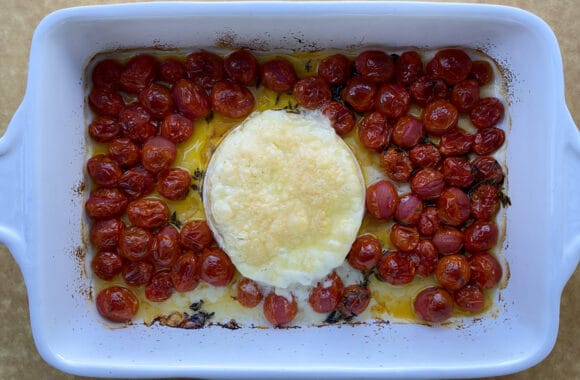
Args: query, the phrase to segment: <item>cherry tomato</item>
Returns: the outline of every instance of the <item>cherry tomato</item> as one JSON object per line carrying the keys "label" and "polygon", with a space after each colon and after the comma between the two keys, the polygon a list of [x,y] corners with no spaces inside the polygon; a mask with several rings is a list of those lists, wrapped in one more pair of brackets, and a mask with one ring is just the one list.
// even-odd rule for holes
{"label": "cherry tomato", "polygon": [[416,274],[420,275],[424,277],[428,276],[434,272],[436,268],[438,260],[438,254],[436,248],[430,240],[420,240],[418,244],[416,249],[410,254],[410,259],[414,262],[416,269]]}
{"label": "cherry tomato", "polygon": [[175,290],[173,284],[170,272],[169,270],[162,270],[155,273],[145,287],[145,295],[148,300],[155,302],[162,302],[170,298],[174,291]]}
{"label": "cherry tomato", "polygon": [[402,224],[409,225],[415,225],[419,222],[423,209],[423,203],[420,198],[413,194],[407,194],[401,197],[400,196],[394,216],[397,221]]}
{"label": "cherry tomato", "polygon": [[494,97],[486,97],[488,98],[483,98],[476,102],[470,113],[470,118],[473,125],[479,129],[488,128],[496,125],[504,116],[504,107],[500,100]]}
{"label": "cherry tomato", "polygon": [[444,289],[436,287],[431,287],[423,290],[416,296],[413,305],[415,313],[419,318],[429,322],[437,323],[445,321],[451,317],[453,312],[454,301],[451,295]]}
{"label": "cherry tomato", "polygon": [[171,91],[165,86],[156,83],[152,83],[139,93],[138,98],[143,107],[154,117],[158,119],[162,119],[170,114],[173,110],[174,105]]}
{"label": "cherry tomato", "polygon": [[212,88],[216,83],[225,79],[224,63],[222,58],[217,54],[206,51],[201,51],[197,52],[193,52],[185,58],[184,65],[187,77],[195,83],[208,90]]}
{"label": "cherry tomato", "polygon": [[407,113],[410,107],[411,99],[409,94],[404,87],[395,83],[390,83],[386,84],[383,84],[379,89],[377,93],[375,102],[376,110],[390,118],[398,118]]}
{"label": "cherry tomato", "polygon": [[339,136],[343,136],[347,134],[353,130],[355,126],[356,120],[353,114],[343,103],[336,101],[329,101],[322,106],[321,109],[322,114],[327,117],[330,121],[332,126],[336,132]]}
{"label": "cherry tomato", "polygon": [[412,163],[415,167],[422,168],[428,168],[426,167],[435,168],[438,166],[441,156],[438,149],[432,144],[428,143],[426,144],[420,144],[413,147],[409,152],[409,157]]}
{"label": "cherry tomato", "polygon": [[352,74],[353,64],[347,57],[341,54],[334,54],[321,60],[318,66],[318,76],[330,84],[335,85],[345,84]]}
{"label": "cherry tomato", "polygon": [[137,94],[150,84],[155,78],[157,74],[159,64],[156,58],[150,55],[145,54],[141,54],[130,59],[127,63],[120,77],[120,85],[125,92]]}
{"label": "cherry tomato", "polygon": [[479,252],[472,255],[470,259],[471,277],[471,281],[482,289],[489,289],[493,288],[498,284],[502,277],[502,267],[496,258],[488,253],[484,252]]}
{"label": "cherry tomato", "polygon": [[185,68],[181,62],[175,59],[167,58],[162,61],[159,66],[159,76],[162,81],[172,84],[185,77]]}
{"label": "cherry tomato", "polygon": [[371,235],[361,235],[355,240],[346,258],[349,264],[354,268],[361,271],[368,271],[374,267],[381,257],[382,253],[381,245],[377,238]]}
{"label": "cherry tomato", "polygon": [[467,251],[474,252],[487,251],[495,246],[498,242],[499,232],[496,223],[492,221],[488,221],[478,220],[465,229],[465,247]]}
{"label": "cherry tomato", "polygon": [[260,68],[260,75],[261,83],[268,89],[278,93],[287,92],[291,91],[298,79],[296,72],[291,62],[284,58],[276,58],[265,63]]}
{"label": "cherry tomato", "polygon": [[455,303],[462,309],[474,313],[481,311],[483,309],[485,301],[484,299],[484,295],[480,287],[476,285],[468,284],[455,292],[454,295]]}
{"label": "cherry tomato", "polygon": [[471,165],[467,159],[458,157],[449,157],[443,160],[442,168],[442,172],[445,178],[446,183],[450,186],[454,186],[462,188],[467,188],[473,183],[474,179],[472,174]]}
{"label": "cherry tomato", "polygon": [[102,143],[110,141],[119,135],[120,131],[120,125],[114,118],[106,116],[101,116],[92,121],[89,126],[88,129],[89,136],[94,140]]}
{"label": "cherry tomato", "polygon": [[476,133],[474,141],[473,150],[477,155],[483,156],[491,154],[498,150],[503,144],[505,140],[505,134],[503,130],[493,127],[480,130]]}
{"label": "cherry tomato", "polygon": [[464,255],[456,254],[454,255],[444,256],[439,259],[435,273],[436,279],[441,286],[449,290],[457,290],[466,285],[469,281],[471,274],[469,262]]}
{"label": "cherry tomato", "polygon": [[200,85],[186,79],[180,79],[172,86],[172,94],[175,106],[178,111],[186,117],[194,120],[206,117],[211,112],[211,102],[204,88]]}
{"label": "cherry tomato", "polygon": [[387,282],[393,285],[402,285],[407,284],[413,281],[415,274],[415,265],[409,254],[404,253],[397,251],[391,251],[382,257],[377,266],[376,273],[379,279]]}
{"label": "cherry tomato", "polygon": [[218,248],[212,248],[210,249],[204,249],[200,259],[200,275],[202,280],[209,284],[217,287],[220,286],[226,286],[231,283],[235,274],[235,268],[228,255],[222,250]]}
{"label": "cherry tomato", "polygon": [[365,115],[360,122],[358,132],[360,141],[366,148],[377,152],[381,150],[384,146],[388,145],[390,132],[386,117],[376,111]]}
{"label": "cherry tomato", "polygon": [[149,194],[154,190],[155,184],[155,176],[151,173],[141,166],[137,166],[124,172],[118,183],[118,188],[132,200],[140,198]]}
{"label": "cherry tomato", "polygon": [[98,62],[95,66],[92,72],[92,80],[94,87],[105,87],[113,89],[118,89],[120,77],[123,70],[123,66],[118,62],[112,59],[105,59],[105,60]]}
{"label": "cherry tomato", "polygon": [[435,199],[441,195],[445,186],[444,175],[439,171],[432,168],[424,168],[415,173],[412,177],[410,183],[412,192],[424,200],[430,200]]}
{"label": "cherry tomato", "polygon": [[169,221],[170,210],[166,203],[160,200],[151,198],[143,198],[130,202],[127,208],[127,213],[129,220],[136,226],[151,229],[160,227]]}
{"label": "cherry tomato", "polygon": [[432,238],[432,242],[439,254],[444,255],[451,255],[456,254],[460,252],[464,244],[464,233],[456,228],[446,226],[438,229],[435,233]]}
{"label": "cherry tomato", "polygon": [[464,51],[457,49],[445,49],[438,51],[433,59],[426,64],[426,71],[433,76],[441,78],[450,85],[454,85],[466,79],[471,71],[472,63],[471,59]]}
{"label": "cherry tomato", "polygon": [[478,61],[473,61],[471,71],[468,77],[473,79],[477,81],[480,86],[483,86],[489,83],[493,78],[493,70],[489,62],[480,60]]}
{"label": "cherry tomato", "polygon": [[369,50],[361,53],[356,57],[354,62],[356,70],[362,77],[374,83],[381,83],[389,81],[394,74],[395,66],[390,56],[385,53],[386,52],[375,50]]}
{"label": "cherry tomato", "polygon": [[334,310],[342,297],[343,288],[344,288],[341,278],[334,272],[333,272],[324,279],[316,284],[316,285],[311,291],[309,295],[309,303],[313,310],[318,313],[328,313]]}
{"label": "cherry tomato", "polygon": [[394,224],[391,229],[390,236],[391,243],[400,251],[405,253],[413,251],[417,246],[419,242],[419,233],[414,227],[406,226],[398,224]]}
{"label": "cherry tomato", "polygon": [[178,168],[171,168],[160,173],[158,177],[157,188],[158,192],[167,199],[176,200],[184,199],[187,194],[188,194],[191,183],[191,177],[188,171]]}
{"label": "cherry tomato", "polygon": [[89,159],[87,162],[87,170],[90,176],[98,186],[107,187],[115,187],[122,174],[121,168],[116,161],[103,154],[97,154]]}
{"label": "cherry tomato", "polygon": [[194,254],[190,252],[187,252],[177,258],[171,269],[171,279],[176,291],[183,292],[191,291],[197,287],[200,281],[199,273],[200,267],[199,258]]}
{"label": "cherry tomato", "polygon": [[357,284],[355,284],[344,287],[341,300],[339,302],[337,309],[341,314],[347,318],[351,318],[361,314],[366,310],[370,302],[371,296],[370,290],[365,286]]}
{"label": "cherry tomato", "polygon": [[476,158],[472,163],[472,169],[474,180],[477,183],[485,181],[489,182],[491,184],[501,184],[503,180],[504,176],[503,170],[499,162],[492,157],[486,156]]}
{"label": "cherry tomato", "polygon": [[153,264],[147,261],[130,261],[123,266],[122,272],[122,276],[126,284],[132,286],[139,286],[146,285],[151,279],[155,270]]}
{"label": "cherry tomato", "polygon": [[112,279],[121,272],[123,266],[123,262],[121,257],[117,253],[109,251],[99,251],[93,258],[91,263],[91,267],[96,276],[104,280],[110,280]]}
{"label": "cherry tomato", "polygon": [[451,92],[450,100],[453,105],[457,108],[459,112],[468,112],[472,110],[478,101],[480,97],[479,92],[480,91],[479,84],[474,80],[465,80],[456,84],[453,88]]}
{"label": "cherry tomato", "polygon": [[160,131],[160,135],[176,144],[183,142],[190,138],[193,132],[193,123],[187,118],[179,114],[171,114],[164,118],[161,124]]}
{"label": "cherry tomato", "polygon": [[408,182],[413,170],[412,163],[408,155],[405,151],[390,146],[387,151],[381,153],[380,161],[380,165],[390,179],[397,182]]}
{"label": "cherry tomato", "polygon": [[393,129],[392,136],[392,142],[402,148],[411,148],[417,145],[423,137],[423,123],[418,119],[412,116],[401,116],[396,123]]}
{"label": "cherry tomato", "polygon": [[116,138],[109,143],[108,148],[109,157],[118,163],[121,167],[125,168],[129,168],[135,166],[140,162],[141,158],[141,150],[140,146],[129,138]]}
{"label": "cherry tomato", "polygon": [[152,248],[154,247],[154,237],[152,233],[143,228],[136,226],[132,226],[123,230],[119,242],[119,252],[126,258],[132,261],[138,261],[148,259],[152,252]]}
{"label": "cherry tomato", "polygon": [[456,108],[452,104],[445,100],[438,100],[429,104],[424,110],[422,115],[422,119],[426,132],[435,136],[441,136],[454,130],[457,126],[459,113]]}
{"label": "cherry tomato", "polygon": [[100,250],[115,250],[117,247],[121,233],[125,227],[124,223],[119,219],[107,219],[105,220],[98,220],[91,225],[89,234],[90,240],[95,247]]}
{"label": "cherry tomato", "polygon": [[182,226],[180,233],[180,244],[185,248],[196,252],[200,252],[204,249],[210,247],[214,240],[213,235],[206,221],[202,220],[194,220],[186,223]]}
{"label": "cherry tomato", "polygon": [[396,190],[392,183],[384,180],[380,180],[367,188],[366,193],[366,208],[370,215],[377,219],[381,219],[385,220],[391,218],[395,213],[398,201],[398,195]]}
{"label": "cherry tomato", "polygon": [[117,116],[124,106],[123,98],[115,91],[106,87],[97,87],[92,89],[89,95],[89,104],[92,110],[99,116]]}
{"label": "cherry tomato", "polygon": [[298,310],[296,300],[293,294],[291,300],[287,299],[285,296],[279,295],[272,291],[266,297],[264,301],[263,310],[264,315],[271,324],[278,327],[290,323],[295,317]]}
{"label": "cherry tomato", "polygon": [[406,51],[401,54],[395,63],[395,72],[397,83],[404,86],[409,86],[419,78],[423,75],[423,67],[422,63],[421,58],[416,51]]}
{"label": "cherry tomato", "polygon": [[426,207],[423,212],[422,212],[418,222],[417,228],[421,235],[426,236],[432,236],[436,233],[440,226],[440,222],[437,210],[435,207]]}
{"label": "cherry tomato", "polygon": [[255,57],[246,49],[239,49],[229,54],[224,61],[224,69],[230,79],[238,84],[246,86],[252,86],[256,84],[258,77],[258,63]]}
{"label": "cherry tomato", "polygon": [[96,306],[99,313],[102,317],[110,321],[119,323],[124,322],[128,322],[136,315],[139,308],[139,302],[136,296],[129,289],[119,286],[111,286],[99,292],[96,299]]}
{"label": "cherry tomato", "polygon": [[491,219],[498,211],[500,207],[499,192],[498,187],[487,183],[482,183],[474,188],[470,193],[470,201],[471,213],[476,219],[485,220]]}
{"label": "cherry tomato", "polygon": [[451,156],[459,156],[469,154],[474,144],[475,135],[466,132],[459,128],[451,132],[443,135],[442,134],[439,145],[439,150],[441,154],[448,157]]}
{"label": "cherry tomato", "polygon": [[263,294],[261,289],[258,283],[248,278],[244,277],[238,282],[236,287],[237,293],[236,298],[239,303],[243,306],[248,308],[252,308],[256,306],[261,302],[263,298]]}
{"label": "cherry tomato", "polygon": [[147,170],[153,173],[158,173],[165,169],[169,168],[175,160],[177,154],[175,144],[172,142],[160,136],[156,136],[147,140],[143,146],[142,151],[142,164]]}
{"label": "cherry tomato", "polygon": [[152,259],[155,264],[160,267],[171,267],[179,256],[181,255],[181,248],[179,242],[180,235],[176,228],[170,225],[167,225],[159,230],[155,237],[157,242],[157,249],[153,250]]}
{"label": "cherry tomato", "polygon": [[436,78],[427,75],[419,78],[412,83],[409,89],[412,98],[416,103],[422,107],[425,107],[429,104],[437,100],[447,99],[449,95],[447,84],[442,79]]}
{"label": "cherry tomato", "polygon": [[140,143],[157,134],[157,129],[152,121],[151,116],[147,110],[137,103],[132,103],[123,108],[119,114],[119,121],[121,128],[121,134],[123,136]]}
{"label": "cherry tomato", "polygon": [[440,220],[449,225],[454,226],[459,226],[469,218],[470,214],[470,201],[467,195],[460,189],[456,187],[452,187],[445,190],[437,200],[437,209]]}
{"label": "cherry tomato", "polygon": [[307,77],[297,81],[295,85],[294,84],[293,94],[299,104],[305,108],[310,109],[316,109],[320,107],[325,103],[331,100],[332,95],[330,86],[324,79],[317,77]]}
{"label": "cherry tomato", "polygon": [[341,94],[342,99],[349,105],[350,105],[355,112],[365,112],[370,111],[374,108],[376,89],[374,83],[361,77],[354,77],[347,81],[346,86],[342,89]]}
{"label": "cherry tomato", "polygon": [[109,219],[121,216],[127,207],[128,201],[126,196],[122,192],[117,189],[100,188],[91,192],[89,198],[85,204],[85,208],[88,216],[94,219]]}
{"label": "cherry tomato", "polygon": [[213,87],[210,98],[214,110],[218,113],[228,118],[237,119],[248,116],[253,111],[255,104],[255,100],[251,91],[247,88],[238,84],[229,82],[218,82]]}

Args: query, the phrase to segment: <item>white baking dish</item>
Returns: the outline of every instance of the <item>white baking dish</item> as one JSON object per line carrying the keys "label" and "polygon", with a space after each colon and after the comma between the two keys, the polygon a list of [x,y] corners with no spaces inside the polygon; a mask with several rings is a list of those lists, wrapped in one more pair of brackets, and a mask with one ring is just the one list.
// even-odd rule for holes
{"label": "white baking dish", "polygon": [[[396,3],[155,3],[78,8],[59,11],[45,18],[36,30],[32,43],[27,92],[0,145],[0,241],[7,245],[22,270],[27,285],[33,334],[40,354],[52,365],[62,370],[81,375],[128,377],[163,377],[186,376],[226,378],[288,377],[293,378],[386,378],[465,377],[504,374],[532,366],[549,354],[557,335],[560,294],[565,283],[578,264],[580,253],[580,136],[565,105],[560,51],[553,33],[541,19],[520,10],[497,6],[448,4]],[[367,46],[436,48],[446,46],[477,47],[496,59],[505,70],[509,86],[511,126],[508,136],[509,195],[513,205],[507,209],[507,236],[502,250],[510,265],[511,276],[506,289],[502,290],[498,317],[467,321],[461,328],[433,328],[417,325],[373,325],[288,329],[241,329],[233,331],[216,327],[196,331],[137,325],[119,329],[104,328],[96,314],[90,296],[90,281],[85,274],[83,218],[83,170],[85,155],[84,67],[96,53],[117,48],[214,46],[220,41],[271,48],[294,49],[343,48]]]}

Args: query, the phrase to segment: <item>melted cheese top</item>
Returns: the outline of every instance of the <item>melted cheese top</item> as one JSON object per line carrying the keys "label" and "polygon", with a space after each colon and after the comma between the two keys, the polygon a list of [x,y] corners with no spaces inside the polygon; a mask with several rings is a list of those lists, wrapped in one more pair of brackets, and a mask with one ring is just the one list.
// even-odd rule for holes
{"label": "melted cheese top", "polygon": [[333,130],[328,119],[316,112],[296,114],[283,111],[270,110],[252,115],[227,135],[215,151],[207,168],[203,191],[203,199],[208,221],[219,245],[226,251],[241,274],[262,283],[282,288],[295,284],[311,285],[342,264],[359,230],[364,212],[364,181],[357,161],[349,148]]}

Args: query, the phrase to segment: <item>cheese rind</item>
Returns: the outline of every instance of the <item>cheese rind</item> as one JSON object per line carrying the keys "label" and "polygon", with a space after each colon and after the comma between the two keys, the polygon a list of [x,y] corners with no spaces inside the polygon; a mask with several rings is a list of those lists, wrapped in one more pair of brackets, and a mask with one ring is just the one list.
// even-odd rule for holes
{"label": "cheese rind", "polygon": [[209,224],[219,245],[227,252],[242,275],[275,287],[286,288],[294,284],[311,285],[342,264],[359,230],[364,212],[364,181],[357,161],[348,147],[333,130],[328,119],[316,112],[297,114],[272,110],[252,115],[227,135],[214,153],[207,168],[203,191],[204,206]]}

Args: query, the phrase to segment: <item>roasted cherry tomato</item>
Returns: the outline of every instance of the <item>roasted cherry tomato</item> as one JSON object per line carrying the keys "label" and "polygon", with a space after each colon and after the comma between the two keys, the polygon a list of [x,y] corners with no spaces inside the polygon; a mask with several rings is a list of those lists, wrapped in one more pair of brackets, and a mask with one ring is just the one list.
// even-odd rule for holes
{"label": "roasted cherry tomato", "polygon": [[97,154],[89,159],[87,162],[87,171],[96,184],[103,187],[115,187],[117,184],[122,174],[121,168],[118,163],[107,156],[103,154]]}
{"label": "roasted cherry tomato", "polygon": [[167,169],[174,163],[177,154],[175,144],[172,142],[160,136],[155,136],[146,141],[142,149],[142,164],[147,170],[153,173],[158,173],[165,169]]}
{"label": "roasted cherry tomato", "polygon": [[439,171],[432,168],[424,168],[415,173],[412,177],[410,183],[412,192],[424,200],[433,200],[440,196],[445,186],[444,175]]}
{"label": "roasted cherry tomato", "polygon": [[444,289],[436,287],[431,287],[421,291],[415,298],[413,305],[415,313],[419,318],[429,322],[437,323],[445,321],[451,317],[453,313],[454,301],[451,295]]}
{"label": "roasted cherry tomato", "polygon": [[91,262],[91,267],[96,276],[104,280],[110,280],[120,273],[123,267],[123,261],[121,257],[116,253],[111,251],[99,251],[94,257]]}
{"label": "roasted cherry tomato", "polygon": [[373,50],[369,50],[361,53],[356,57],[354,62],[356,70],[361,76],[363,78],[375,83],[383,83],[389,81],[394,74],[395,70],[395,66],[390,56],[383,51]]}
{"label": "roasted cherry tomato", "polygon": [[162,302],[170,298],[174,291],[175,290],[173,284],[170,271],[168,270],[162,270],[155,273],[145,287],[145,295],[148,300],[155,302]]}
{"label": "roasted cherry tomato", "polygon": [[185,58],[184,65],[187,77],[195,83],[209,90],[218,82],[222,81],[225,77],[224,64],[223,59],[217,54],[206,51],[192,52]]}
{"label": "roasted cherry tomato", "polygon": [[213,235],[206,221],[202,220],[194,220],[186,223],[182,226],[180,233],[180,244],[185,248],[196,252],[200,252],[204,249],[210,247],[214,240]]}
{"label": "roasted cherry tomato", "polygon": [[247,49],[239,49],[229,54],[224,61],[224,68],[227,75],[232,81],[244,86],[252,86],[256,84],[258,77],[259,66],[255,57]]}
{"label": "roasted cherry tomato", "polygon": [[478,220],[465,229],[465,247],[467,251],[474,252],[487,251],[494,247],[498,243],[499,232],[495,222],[491,221]]}
{"label": "roasted cherry tomato", "polygon": [[309,303],[313,310],[318,313],[328,313],[334,310],[342,297],[343,288],[344,288],[341,278],[334,272],[333,272],[320,281],[319,281],[309,294]]}
{"label": "roasted cherry tomato", "polygon": [[505,140],[505,132],[499,128],[491,127],[480,130],[476,133],[474,141],[473,150],[477,155],[483,156],[491,154],[498,150],[503,144]]}
{"label": "roasted cherry tomato", "polygon": [[382,253],[381,245],[377,238],[371,235],[361,235],[355,240],[346,258],[350,265],[354,268],[361,271],[368,271],[374,267],[381,257]]}
{"label": "roasted cherry tomato", "polygon": [[156,83],[152,83],[139,93],[139,100],[142,105],[151,115],[157,119],[162,119],[172,113],[174,106],[174,104],[171,92],[167,87]]}
{"label": "roasted cherry tomato", "polygon": [[117,116],[124,107],[124,102],[122,97],[115,91],[107,87],[94,87],[89,94],[89,104],[92,110],[99,116]]}
{"label": "roasted cherry tomato", "polygon": [[127,197],[122,192],[117,189],[100,188],[91,192],[89,198],[85,204],[85,208],[88,216],[94,219],[109,219],[121,216],[125,211],[127,207],[128,201]]}
{"label": "roasted cherry tomato", "polygon": [[247,88],[236,83],[228,82],[218,82],[213,87],[210,98],[214,110],[218,113],[228,118],[237,119],[246,117],[253,111],[255,103],[254,97],[251,91]]}
{"label": "roasted cherry tomato", "polygon": [[291,62],[284,58],[276,58],[264,63],[260,68],[260,72],[261,84],[268,89],[279,93],[291,91],[298,79],[296,72]]}
{"label": "roasted cherry tomato", "polygon": [[396,123],[393,129],[392,136],[392,142],[402,148],[411,148],[417,145],[423,137],[423,129],[424,129],[422,121],[412,116],[401,116]]}
{"label": "roasted cherry tomato", "polygon": [[166,198],[172,200],[179,200],[184,198],[188,194],[191,183],[191,177],[188,171],[180,168],[172,168],[163,171],[158,175],[157,189],[160,194]]}
{"label": "roasted cherry tomato", "polygon": [[486,156],[476,158],[472,163],[472,169],[474,180],[477,183],[485,181],[491,184],[501,184],[503,180],[504,176],[503,170],[501,166],[497,160],[492,157]]}
{"label": "roasted cherry tomato", "polygon": [[102,317],[110,321],[119,323],[122,322],[128,322],[136,315],[139,308],[139,302],[136,296],[129,289],[119,286],[111,286],[99,292],[96,299],[96,306],[99,313]]}
{"label": "roasted cherry tomato", "polygon": [[398,118],[406,114],[410,107],[411,101],[411,97],[405,88],[398,84],[394,83],[390,83],[386,84],[383,84],[379,89],[377,93],[375,102],[376,110],[383,114],[389,118]]}
{"label": "roasted cherry tomato", "polygon": [[264,315],[271,324],[278,327],[290,323],[295,317],[298,310],[296,301],[294,296],[292,295],[290,300],[284,296],[279,295],[272,291],[266,297],[264,301],[263,310]]}
{"label": "roasted cherry tomato", "polygon": [[191,252],[187,252],[177,258],[171,269],[171,279],[176,291],[183,292],[191,291],[197,287],[200,281],[200,274],[199,276],[200,266],[199,257]]}
{"label": "roasted cherry tomato", "polygon": [[132,261],[138,261],[148,259],[152,253],[152,249],[154,248],[154,237],[151,232],[143,228],[136,226],[132,226],[123,230],[119,242],[119,252],[126,258]]}
{"label": "roasted cherry tomato", "polygon": [[243,306],[248,308],[252,308],[256,306],[261,302],[263,298],[263,294],[261,289],[258,283],[248,278],[244,277],[237,284],[236,289],[237,291],[236,296],[236,300]]}
{"label": "roasted cherry tomato", "polygon": [[294,84],[293,94],[299,104],[303,107],[309,109],[316,109],[320,107],[325,103],[331,100],[332,94],[330,86],[324,79],[317,77],[307,77],[297,81],[295,85]]}
{"label": "roasted cherry tomato", "polygon": [[453,104],[445,100],[438,100],[431,103],[423,110],[422,119],[425,130],[430,134],[436,136],[441,136],[454,130],[457,126],[459,113]]}
{"label": "roasted cherry tomato", "polygon": [[390,179],[397,182],[408,182],[413,170],[412,163],[406,151],[401,150],[391,146],[387,151],[381,153],[380,165]]}
{"label": "roasted cherry tomato", "polygon": [[356,120],[353,114],[343,103],[336,101],[329,101],[322,106],[321,109],[322,114],[327,117],[330,121],[332,126],[336,132],[339,136],[343,136],[347,134],[354,129]]}
{"label": "roasted cherry tomato", "polygon": [[453,105],[457,108],[459,112],[468,112],[472,110],[480,98],[479,93],[480,90],[479,85],[475,80],[465,80],[456,84],[453,88],[451,92],[450,100]]}
{"label": "roasted cherry tomato", "polygon": [[452,156],[461,156],[470,153],[474,143],[475,135],[468,133],[462,129],[458,128],[457,129],[449,133],[442,135],[439,144],[439,150],[442,155],[447,157]]}
{"label": "roasted cherry tomato", "polygon": [[150,84],[156,77],[159,64],[156,58],[147,54],[141,54],[130,59],[127,63],[119,79],[121,87],[125,92],[137,94]]}
{"label": "roasted cherry tomato", "polygon": [[411,255],[397,251],[391,251],[382,257],[377,266],[376,273],[379,279],[387,282],[393,285],[402,285],[407,284],[413,281],[415,274],[415,264],[411,259]]}
{"label": "roasted cherry tomato", "polygon": [[444,223],[453,226],[459,226],[469,218],[470,214],[470,201],[466,193],[456,187],[450,187],[445,190],[437,200],[437,207],[439,218]]}
{"label": "roasted cherry tomato", "polygon": [[181,254],[181,249],[179,241],[180,235],[176,228],[170,225],[167,225],[159,230],[155,237],[157,242],[157,246],[152,255],[152,260],[158,267],[171,267]]}
{"label": "roasted cherry tomato", "polygon": [[472,255],[470,259],[471,277],[471,281],[482,289],[490,289],[496,286],[502,278],[502,267],[496,258],[487,252],[479,252]]}
{"label": "roasted cherry tomato", "polygon": [[459,253],[464,244],[464,233],[456,228],[450,227],[445,226],[438,229],[435,233],[432,238],[432,242],[438,252],[442,255],[451,255]]}
{"label": "roasted cherry tomato", "polygon": [[398,201],[398,195],[396,190],[392,183],[384,180],[380,180],[367,188],[366,193],[366,208],[370,215],[377,219],[390,219],[395,213]]}
{"label": "roasted cherry tomato", "polygon": [[437,167],[441,158],[440,151],[432,144],[429,143],[425,144],[420,144],[413,147],[409,152],[409,157],[414,167],[421,168],[426,168],[428,167],[433,168]]}
{"label": "roasted cherry tomato", "polygon": [[419,233],[414,227],[401,225],[402,224],[395,224],[391,227],[390,238],[391,242],[399,251],[407,253],[413,251],[417,246],[419,242]]}
{"label": "roasted cherry tomato", "polygon": [[136,226],[151,229],[161,227],[169,221],[170,211],[166,203],[158,199],[148,198],[142,198],[129,203],[127,210],[128,219]]}
{"label": "roasted cherry tomato", "polygon": [[160,129],[160,135],[176,144],[180,143],[187,140],[192,135],[193,131],[193,125],[192,121],[185,117],[179,114],[174,114],[169,115],[163,119]]}
{"label": "roasted cherry tomato", "polygon": [[416,103],[422,107],[425,107],[429,104],[437,100],[446,99],[449,97],[449,91],[446,83],[441,79],[426,75],[419,78],[412,83],[409,89],[412,98]]}
{"label": "roasted cherry tomato", "polygon": [[154,136],[157,134],[157,129],[153,123],[151,116],[147,110],[138,103],[133,103],[124,107],[119,114],[119,121],[121,128],[121,133],[123,137],[126,137],[137,142],[141,143]]}
{"label": "roasted cherry tomato", "polygon": [[477,60],[479,61],[473,61],[471,71],[468,77],[476,80],[479,85],[483,86],[489,83],[493,78],[493,70],[489,62],[485,61]]}
{"label": "roasted cherry tomato", "polygon": [[162,61],[159,66],[159,76],[162,81],[172,84],[185,77],[185,69],[182,63],[175,59],[171,58],[167,58]]}
{"label": "roasted cherry tomato", "polygon": [[334,54],[321,60],[318,66],[318,76],[330,84],[335,85],[345,84],[352,74],[353,66],[352,62],[345,56],[341,54]]}
{"label": "roasted cherry tomato", "polygon": [[436,268],[438,260],[438,254],[436,248],[430,240],[420,240],[418,244],[416,249],[410,254],[410,259],[414,262],[416,269],[416,274],[424,277],[428,276],[434,272]]}
{"label": "roasted cherry tomato", "polygon": [[473,188],[470,193],[470,203],[471,213],[476,219],[485,220],[489,220],[499,211],[500,205],[500,194],[497,186],[486,183],[481,183],[481,184]]}
{"label": "roasted cherry tomato", "polygon": [[470,113],[470,118],[473,125],[480,129],[491,127],[496,125],[504,116],[504,107],[500,100],[494,97],[486,97],[488,98],[483,98],[476,102]]}
{"label": "roasted cherry tomato", "polygon": [[151,173],[141,166],[137,166],[124,172],[118,183],[118,188],[132,200],[137,199],[149,194],[154,190],[155,184],[155,176]]}
{"label": "roasted cherry tomato", "polygon": [[114,118],[107,116],[100,116],[91,122],[88,128],[88,132],[90,137],[94,140],[101,143],[108,142],[112,140],[119,135],[121,129],[119,124]]}
{"label": "roasted cherry tomato", "polygon": [[423,209],[423,203],[420,198],[413,194],[407,194],[400,197],[397,206],[394,217],[400,223],[406,225],[415,225],[419,222]]}
{"label": "roasted cherry tomato", "polygon": [[432,236],[436,233],[439,228],[440,224],[438,213],[436,208],[431,206],[432,207],[426,207],[423,212],[422,212],[417,225],[417,228],[421,235],[426,236]]}
{"label": "roasted cherry tomato", "polygon": [[119,219],[107,219],[97,221],[92,224],[90,230],[90,240],[95,247],[100,250],[116,250],[121,233],[125,227],[124,223]]}
{"label": "roasted cherry tomato", "polygon": [[172,94],[176,109],[187,118],[194,119],[198,119],[206,117],[211,112],[211,102],[204,88],[200,85],[186,79],[180,79],[172,86]]}
{"label": "roasted cherry tomato", "polygon": [[374,83],[361,77],[352,77],[341,91],[341,96],[345,103],[351,106],[354,111],[359,112],[366,112],[372,110],[375,104],[375,100],[376,88]]}
{"label": "roasted cherry tomato", "polygon": [[92,72],[92,80],[94,87],[105,87],[113,89],[118,89],[120,84],[119,81],[123,70],[123,66],[117,61],[112,59],[105,59],[105,60],[98,62],[95,66]]}
{"label": "roasted cherry tomato", "polygon": [[454,186],[462,188],[466,188],[472,185],[474,179],[472,173],[471,165],[469,161],[465,158],[457,157],[449,157],[444,159],[442,165],[442,172],[444,176],[446,184],[450,186]]}
{"label": "roasted cherry tomato", "polygon": [[371,296],[370,290],[365,286],[357,284],[355,284],[344,287],[341,300],[339,302],[337,309],[341,314],[347,318],[351,318],[361,314],[366,310],[370,302]]}
{"label": "roasted cherry tomato", "polygon": [[202,254],[200,260],[200,276],[202,280],[213,286],[226,286],[230,284],[233,279],[235,272],[235,268],[228,255],[222,250],[218,248],[212,248],[210,249],[205,249]]}
{"label": "roasted cherry tomato", "polygon": [[471,272],[469,262],[464,255],[456,254],[455,255],[443,256],[438,262],[435,274],[437,280],[441,286],[449,290],[458,290],[467,284],[470,280]]}
{"label": "roasted cherry tomato", "polygon": [[419,78],[423,75],[423,67],[422,63],[421,58],[416,51],[406,51],[401,54],[398,58],[395,63],[395,71],[396,79],[398,83],[404,86],[409,86]]}
{"label": "roasted cherry tomato", "polygon": [[386,117],[378,112],[373,112],[365,115],[362,119],[359,125],[358,135],[361,142],[366,148],[377,152],[381,151],[389,142],[389,132],[390,132]]}
{"label": "roasted cherry tomato", "polygon": [[461,309],[474,313],[482,311],[484,307],[485,302],[483,293],[480,287],[476,285],[469,284],[454,292],[454,296],[455,302]]}
{"label": "roasted cherry tomato", "polygon": [[129,168],[134,166],[140,163],[141,157],[141,149],[139,145],[132,140],[128,138],[123,137],[121,138],[117,138],[111,141],[108,146],[109,157],[117,162],[121,167],[125,168]]}
{"label": "roasted cherry tomato", "polygon": [[139,286],[146,285],[151,279],[155,270],[153,264],[147,261],[133,261],[126,263],[123,267],[122,272],[122,276],[126,284],[132,286]]}
{"label": "roasted cherry tomato", "polygon": [[454,85],[466,79],[470,72],[471,72],[472,64],[471,58],[463,51],[458,49],[444,49],[437,52],[433,59],[427,63],[426,68],[427,73],[439,78],[441,78],[450,85]]}

